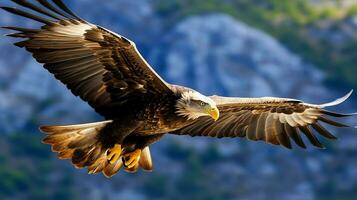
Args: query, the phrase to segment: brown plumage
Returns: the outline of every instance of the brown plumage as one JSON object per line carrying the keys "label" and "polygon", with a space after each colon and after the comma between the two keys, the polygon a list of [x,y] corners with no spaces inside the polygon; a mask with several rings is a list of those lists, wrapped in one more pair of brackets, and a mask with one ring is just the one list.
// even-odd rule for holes
{"label": "brown plumage", "polygon": [[74,94],[86,102],[107,120],[95,123],[61,126],[44,126],[39,129],[47,135],[42,142],[52,145],[52,151],[57,152],[60,159],[71,159],[74,166],[78,168],[87,167],[90,174],[101,172],[108,177],[115,175],[123,166],[127,172],[134,172],[141,168],[150,172],[153,168],[149,146],[167,133],[182,135],[220,137],[244,137],[256,141],[263,141],[276,145],[281,145],[289,149],[293,147],[293,142],[303,148],[307,148],[300,135],[304,135],[316,147],[323,148],[315,133],[329,139],[337,139],[319,123],[321,122],[340,127],[348,127],[327,117],[346,117],[351,115],[336,113],[325,110],[326,107],[337,105],[347,99],[351,93],[342,98],[330,103],[321,105],[306,104],[299,100],[276,98],[232,98],[215,96],[207,97],[191,89],[166,83],[150,66],[141,55],[133,42],[124,37],[99,26],[89,23],[76,15],[60,0],[36,0],[37,4],[22,0],[10,0],[18,5],[26,8],[33,13],[18,8],[2,7],[6,11],[45,24],[39,29],[33,29],[17,27],[3,27],[17,32],[7,35],[24,40],[14,43],[19,47],[24,48],[32,54],[34,58],[67,87]]}
{"label": "brown plumage", "polygon": [[[355,114],[343,114],[330,112],[323,109],[324,105],[316,105],[306,104],[298,100],[273,98],[229,98],[214,96],[212,98],[217,104],[218,109],[220,110],[221,116],[219,120],[215,122],[208,117],[203,117],[197,120],[192,124],[173,132],[176,135],[187,134],[193,136],[230,137],[245,137],[251,140],[259,140],[276,145],[281,145],[287,148],[292,149],[291,140],[301,147],[306,148],[305,144],[301,138],[301,133],[305,135],[310,142],[316,147],[323,148],[323,146],[319,141],[312,130],[324,137],[328,139],[338,139],[324,128],[319,121],[338,127],[348,127],[348,126],[331,120],[327,118],[328,116],[335,117],[347,117]],[[351,93],[350,93],[343,98],[344,101]]]}

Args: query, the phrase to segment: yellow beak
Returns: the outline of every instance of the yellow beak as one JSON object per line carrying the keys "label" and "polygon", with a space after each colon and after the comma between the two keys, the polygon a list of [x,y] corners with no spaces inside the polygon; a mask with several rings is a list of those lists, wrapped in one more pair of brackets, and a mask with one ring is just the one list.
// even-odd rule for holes
{"label": "yellow beak", "polygon": [[218,109],[215,107],[216,108],[210,108],[208,111],[208,113],[216,122],[219,118],[219,114],[220,114]]}

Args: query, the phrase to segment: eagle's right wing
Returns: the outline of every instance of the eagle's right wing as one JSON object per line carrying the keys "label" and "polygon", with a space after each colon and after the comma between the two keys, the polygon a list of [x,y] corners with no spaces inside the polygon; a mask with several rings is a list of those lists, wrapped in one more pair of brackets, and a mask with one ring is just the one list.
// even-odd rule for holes
{"label": "eagle's right wing", "polygon": [[338,127],[350,127],[346,125],[330,119],[328,117],[345,117],[355,115],[357,113],[347,114],[336,113],[325,110],[326,107],[333,106],[342,103],[351,95],[352,91],[345,96],[330,103],[319,105],[307,104],[299,100],[278,98],[236,98],[215,96],[211,97],[216,103],[221,116],[216,122],[209,117],[201,117],[194,121],[194,123],[176,131],[172,134],[198,136],[225,137],[245,137],[250,140],[261,141],[276,145],[281,145],[287,148],[292,148],[291,140],[301,147],[306,148],[301,136],[303,133],[314,146],[322,148],[323,146],[316,136],[315,132],[328,139],[336,139],[336,137],[323,127],[320,123],[321,122]]}
{"label": "eagle's right wing", "polygon": [[39,63],[43,63],[45,68],[70,89],[74,95],[79,96],[86,101],[99,113],[107,118],[112,118],[126,109],[130,111],[134,105],[140,105],[151,97],[148,95],[171,92],[166,82],[156,73],[139,53],[134,43],[122,36],[116,34],[101,27],[92,24],[80,18],[67,8],[61,0],[52,0],[52,3],[46,0],[37,0],[37,5],[24,0],[11,0],[19,5],[46,16],[42,17],[20,9],[7,7],[2,7],[5,11],[37,21],[45,25],[39,29],[32,29],[16,27],[3,27],[19,32],[8,35],[12,37],[25,38],[25,40],[14,44],[27,49]]}

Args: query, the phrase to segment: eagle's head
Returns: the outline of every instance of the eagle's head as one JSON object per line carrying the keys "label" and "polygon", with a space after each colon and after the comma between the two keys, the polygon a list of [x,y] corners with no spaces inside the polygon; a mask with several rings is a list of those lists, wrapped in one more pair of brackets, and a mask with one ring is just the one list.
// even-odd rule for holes
{"label": "eagle's head", "polygon": [[178,115],[186,117],[191,120],[196,119],[199,117],[204,116],[208,116],[212,117],[215,121],[218,120],[219,116],[219,111],[217,107],[215,102],[211,99],[195,91],[186,91],[181,94],[181,98],[177,100],[176,106],[177,110],[176,112]]}

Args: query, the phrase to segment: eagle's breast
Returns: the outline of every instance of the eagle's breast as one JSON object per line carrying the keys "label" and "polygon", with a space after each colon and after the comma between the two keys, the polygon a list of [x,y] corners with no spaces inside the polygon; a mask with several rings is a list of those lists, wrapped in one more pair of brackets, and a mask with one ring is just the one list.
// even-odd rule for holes
{"label": "eagle's breast", "polygon": [[174,95],[165,95],[158,97],[154,98],[148,103],[146,107],[139,116],[141,120],[145,122],[142,127],[137,130],[138,133],[147,135],[148,134],[152,135],[153,134],[160,134],[170,132],[178,129],[192,122],[181,116],[177,116],[175,104],[178,98]]}

